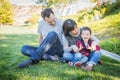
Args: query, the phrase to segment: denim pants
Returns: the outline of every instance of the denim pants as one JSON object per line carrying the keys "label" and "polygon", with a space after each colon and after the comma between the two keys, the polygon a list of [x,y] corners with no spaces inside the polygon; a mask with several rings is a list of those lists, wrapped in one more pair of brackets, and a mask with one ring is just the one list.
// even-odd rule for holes
{"label": "denim pants", "polygon": [[86,62],[88,59],[89,58],[85,56],[80,53],[74,53],[66,52],[63,54],[63,58],[67,61],[70,62],[68,61],[73,62],[73,64],[78,61],[82,63],[81,64]]}
{"label": "denim pants", "polygon": [[93,51],[93,53],[92,51],[88,57],[88,61],[87,64],[91,63],[95,65],[97,64],[100,58],[101,54],[101,52],[99,51]]}
{"label": "denim pants", "polygon": [[64,59],[67,61],[73,61],[71,62],[81,61],[81,63],[85,63],[87,60],[87,64],[91,63],[95,65],[97,64],[101,55],[101,52],[99,51],[94,51],[93,53],[92,51],[88,57],[88,59],[84,57],[86,56],[83,56],[79,53],[75,54],[77,53],[73,54],[75,53],[71,53],[67,52],[63,54]]}
{"label": "denim pants", "polygon": [[57,55],[58,57],[62,57],[63,51],[63,46],[58,37],[57,33],[53,31],[51,32],[49,32],[45,39],[42,41],[39,47],[27,46],[23,46],[21,50],[22,53],[27,56],[31,57],[32,60],[37,63],[41,60],[43,55],[46,54],[48,54],[52,56]]}

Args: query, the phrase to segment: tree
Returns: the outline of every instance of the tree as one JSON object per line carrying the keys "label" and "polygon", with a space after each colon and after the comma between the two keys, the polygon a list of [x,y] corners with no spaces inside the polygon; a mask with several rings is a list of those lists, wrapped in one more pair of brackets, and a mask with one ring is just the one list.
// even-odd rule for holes
{"label": "tree", "polygon": [[9,2],[8,0],[0,0],[0,24],[12,24],[13,23],[13,19],[12,6]]}

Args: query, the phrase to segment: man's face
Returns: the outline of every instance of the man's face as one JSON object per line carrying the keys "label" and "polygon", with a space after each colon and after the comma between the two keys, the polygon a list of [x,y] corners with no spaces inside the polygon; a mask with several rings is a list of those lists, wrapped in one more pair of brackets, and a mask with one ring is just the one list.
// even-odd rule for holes
{"label": "man's face", "polygon": [[54,26],[56,22],[55,18],[56,17],[52,14],[51,13],[49,18],[47,17],[46,16],[44,20],[49,24],[53,26]]}

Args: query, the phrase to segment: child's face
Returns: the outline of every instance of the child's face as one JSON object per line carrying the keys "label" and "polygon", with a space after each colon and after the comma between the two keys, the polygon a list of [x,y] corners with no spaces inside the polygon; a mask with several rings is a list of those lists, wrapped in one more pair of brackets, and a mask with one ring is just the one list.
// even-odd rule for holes
{"label": "child's face", "polygon": [[81,36],[81,37],[85,42],[89,40],[91,36],[91,35],[89,30],[83,30]]}

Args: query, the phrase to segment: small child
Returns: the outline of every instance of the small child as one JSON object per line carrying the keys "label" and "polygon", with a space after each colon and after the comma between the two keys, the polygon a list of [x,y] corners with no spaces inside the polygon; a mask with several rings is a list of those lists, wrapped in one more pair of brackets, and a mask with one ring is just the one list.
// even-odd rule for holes
{"label": "small child", "polygon": [[[83,56],[84,54],[84,58],[86,55],[87,59],[90,54],[91,53],[97,51],[101,50],[100,49],[100,47],[94,43],[93,42],[91,39],[91,35],[92,33],[90,28],[88,27],[85,27],[81,28],[81,34],[80,32],[81,38],[81,40],[78,40],[76,43],[77,48],[78,46],[79,51]],[[89,69],[91,70],[93,66],[93,64],[88,64],[90,65]],[[81,64],[81,61],[79,61],[79,64]],[[84,69],[87,69],[87,67],[85,68],[84,66]],[[78,62],[77,63],[78,65]]]}
{"label": "small child", "polygon": [[[88,57],[90,54],[90,53],[95,51],[100,50],[100,47],[93,43],[91,39],[91,29],[87,27],[83,27],[82,29],[81,27],[81,34],[80,32],[81,39],[76,42],[76,46],[75,45],[74,48],[76,47],[76,50],[78,50],[79,54],[79,58],[76,62],[74,59],[71,61],[70,60],[68,64],[71,66],[73,65],[76,66],[82,66],[80,65],[86,62],[87,62],[88,58]],[[77,54],[78,54],[78,53],[74,53],[74,51],[72,51],[73,55],[73,56]]]}

